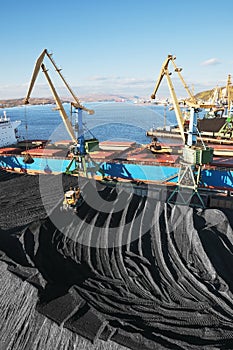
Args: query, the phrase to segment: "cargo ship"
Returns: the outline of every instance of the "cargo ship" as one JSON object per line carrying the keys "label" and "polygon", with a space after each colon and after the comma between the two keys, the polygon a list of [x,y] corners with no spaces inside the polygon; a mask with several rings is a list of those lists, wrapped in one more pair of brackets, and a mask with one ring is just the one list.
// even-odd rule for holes
{"label": "cargo ship", "polygon": [[[43,140],[33,140],[25,142],[20,142],[14,147],[2,147],[0,150],[0,168],[10,172],[26,173],[31,175],[40,174],[55,174],[68,173],[74,176],[83,176],[102,181],[107,181],[108,183],[119,182],[134,184],[142,193],[144,186],[153,186],[159,190],[166,188],[174,189],[177,185],[181,168],[182,153],[177,152],[177,154],[165,153],[152,154],[148,148],[140,146],[133,142],[105,141],[100,143],[96,140],[89,140],[85,141],[85,146],[87,151],[85,155],[85,169],[83,169],[83,164],[80,160],[74,161],[73,155],[70,150],[72,142],[67,140],[56,142],[52,144]],[[233,193],[233,157],[214,156],[212,162],[203,166],[201,170],[201,182],[199,186],[199,191],[205,196],[209,197],[210,193],[216,197],[216,194],[220,199],[229,198],[225,204],[229,206],[231,204],[233,209],[233,201],[229,201],[232,197]],[[28,162],[28,154],[32,159]]]}
{"label": "cargo ship", "polygon": [[[103,181],[129,182],[138,185],[143,184],[159,186],[169,186],[181,189],[198,193],[198,191],[216,193],[230,197],[233,193],[233,158],[231,154],[232,150],[230,146],[207,147],[202,143],[197,143],[197,133],[195,129],[195,120],[189,123],[190,127],[186,136],[183,130],[183,142],[180,146],[168,145],[160,147],[156,152],[151,152],[150,145],[146,146],[139,145],[134,142],[119,142],[107,141],[100,143],[94,138],[88,140],[84,139],[82,116],[83,110],[92,115],[94,111],[82,106],[79,100],[67,83],[48,52],[44,50],[37,60],[25,101],[25,104],[29,103],[30,95],[40,69],[41,68],[47,80],[61,117],[71,139],[52,143],[47,140],[25,140],[9,147],[0,147],[0,168],[9,171],[31,174],[54,174],[67,173],[76,176],[83,176]],[[71,94],[74,100],[71,104],[71,111],[74,107],[77,115],[76,124],[72,126],[43,62],[46,55],[49,58]],[[192,118],[196,118],[197,106],[191,106],[193,114]],[[187,185],[184,180],[187,176],[192,183]],[[172,100],[176,103],[174,95]],[[169,56],[167,63],[171,60]],[[181,122],[178,117],[181,126]]]}

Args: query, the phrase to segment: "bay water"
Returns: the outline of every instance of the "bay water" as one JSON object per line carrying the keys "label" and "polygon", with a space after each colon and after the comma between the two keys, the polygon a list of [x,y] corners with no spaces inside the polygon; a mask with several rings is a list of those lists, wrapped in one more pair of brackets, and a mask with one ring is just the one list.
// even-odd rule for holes
{"label": "bay water", "polygon": [[[86,139],[95,136],[99,141],[116,140],[135,141],[140,144],[146,144],[150,142],[150,138],[146,136],[146,132],[152,128],[167,125],[176,124],[176,119],[174,111],[170,111],[169,108],[162,105],[141,104],[137,104],[130,102],[95,102],[91,103],[86,103],[85,106],[96,111],[92,116],[83,111],[83,120]],[[48,105],[30,105],[11,108],[5,108],[7,115],[12,121],[17,120],[21,120],[21,124],[18,129],[21,139],[48,139],[52,141],[66,140],[70,139],[59,113],[55,105],[50,104]],[[70,116],[70,104],[65,103],[64,107],[68,116]],[[76,112],[71,118],[77,118]]]}

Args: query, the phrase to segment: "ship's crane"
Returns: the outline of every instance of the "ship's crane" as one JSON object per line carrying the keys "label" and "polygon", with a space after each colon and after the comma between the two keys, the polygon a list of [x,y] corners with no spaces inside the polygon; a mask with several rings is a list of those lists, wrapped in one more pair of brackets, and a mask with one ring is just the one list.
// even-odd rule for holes
{"label": "ship's crane", "polygon": [[[173,200],[176,193],[178,192],[182,200],[182,204],[187,204],[195,194],[198,196],[201,206],[205,206],[198,192],[198,189],[201,178],[201,170],[203,165],[212,162],[213,152],[212,148],[206,147],[203,142],[199,145],[197,145],[197,115],[201,108],[211,108],[215,105],[209,104],[198,103],[195,97],[188,87],[180,73],[182,69],[177,67],[174,61],[175,61],[176,57],[169,54],[167,58],[163,63],[153,92],[150,98],[155,99],[156,94],[164,76],[166,77],[173,103],[175,113],[182,139],[184,143],[183,154],[180,164],[180,169],[178,181],[178,185],[176,189],[169,198],[169,201]],[[188,137],[185,137],[184,122],[183,116],[170,75],[168,67],[170,61],[172,62],[176,72],[177,72],[189,96],[189,98],[185,101],[186,105],[190,107],[190,115]],[[186,200],[182,195],[182,189],[190,189],[193,191]]]}
{"label": "ship's crane", "polygon": [[[73,91],[66,81],[61,73],[61,69],[58,68],[53,59],[51,54],[48,53],[46,48],[40,55],[37,60],[34,69],[31,79],[27,94],[24,100],[24,104],[28,104],[34,85],[41,68],[45,76],[52,93],[58,109],[65,126],[70,136],[79,155],[82,156],[85,154],[85,148],[83,130],[82,111],[86,111],[89,114],[94,114],[94,111],[83,106],[80,102],[78,98]],[[46,55],[51,62],[55,69],[55,70],[59,75],[66,87],[72,96],[74,100],[71,104],[78,112],[78,136],[77,138],[74,132],[73,127],[67,115],[60,99],[52,82],[44,63],[43,62]]]}

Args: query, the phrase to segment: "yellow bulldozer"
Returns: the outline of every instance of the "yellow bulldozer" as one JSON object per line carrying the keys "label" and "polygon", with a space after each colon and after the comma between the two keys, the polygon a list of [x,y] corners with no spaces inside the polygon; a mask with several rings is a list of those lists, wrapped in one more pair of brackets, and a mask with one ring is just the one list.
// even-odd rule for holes
{"label": "yellow bulldozer", "polygon": [[65,192],[64,197],[62,209],[65,210],[74,209],[72,210],[77,211],[77,207],[80,206],[83,201],[83,196],[82,198],[81,192],[79,187],[75,188],[70,187],[70,189],[69,190]]}

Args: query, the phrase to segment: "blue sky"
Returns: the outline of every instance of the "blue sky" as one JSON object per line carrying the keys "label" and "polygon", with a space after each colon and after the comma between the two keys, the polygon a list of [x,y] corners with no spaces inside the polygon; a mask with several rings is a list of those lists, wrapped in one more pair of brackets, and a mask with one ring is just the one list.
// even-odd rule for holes
{"label": "blue sky", "polygon": [[[1,30],[0,34],[1,44],[0,67],[0,99],[25,97],[35,61],[44,48],[54,53],[53,57],[69,83],[78,94],[87,96],[94,93],[130,95],[136,95],[149,98],[152,92],[162,64],[169,53],[177,56],[177,65],[183,68],[182,74],[187,83],[196,92],[226,84],[227,74],[233,74],[233,48],[232,44],[233,26],[233,1],[225,0],[222,6],[218,0],[197,0],[193,1],[179,0],[117,0],[68,0],[64,1],[46,0],[35,1],[31,0],[8,0],[1,3]],[[42,97],[50,94],[43,73],[40,73],[33,95]],[[176,81],[176,76],[172,75],[177,88],[177,94],[185,97],[185,93]],[[167,94],[165,82],[158,93],[159,98]]]}

